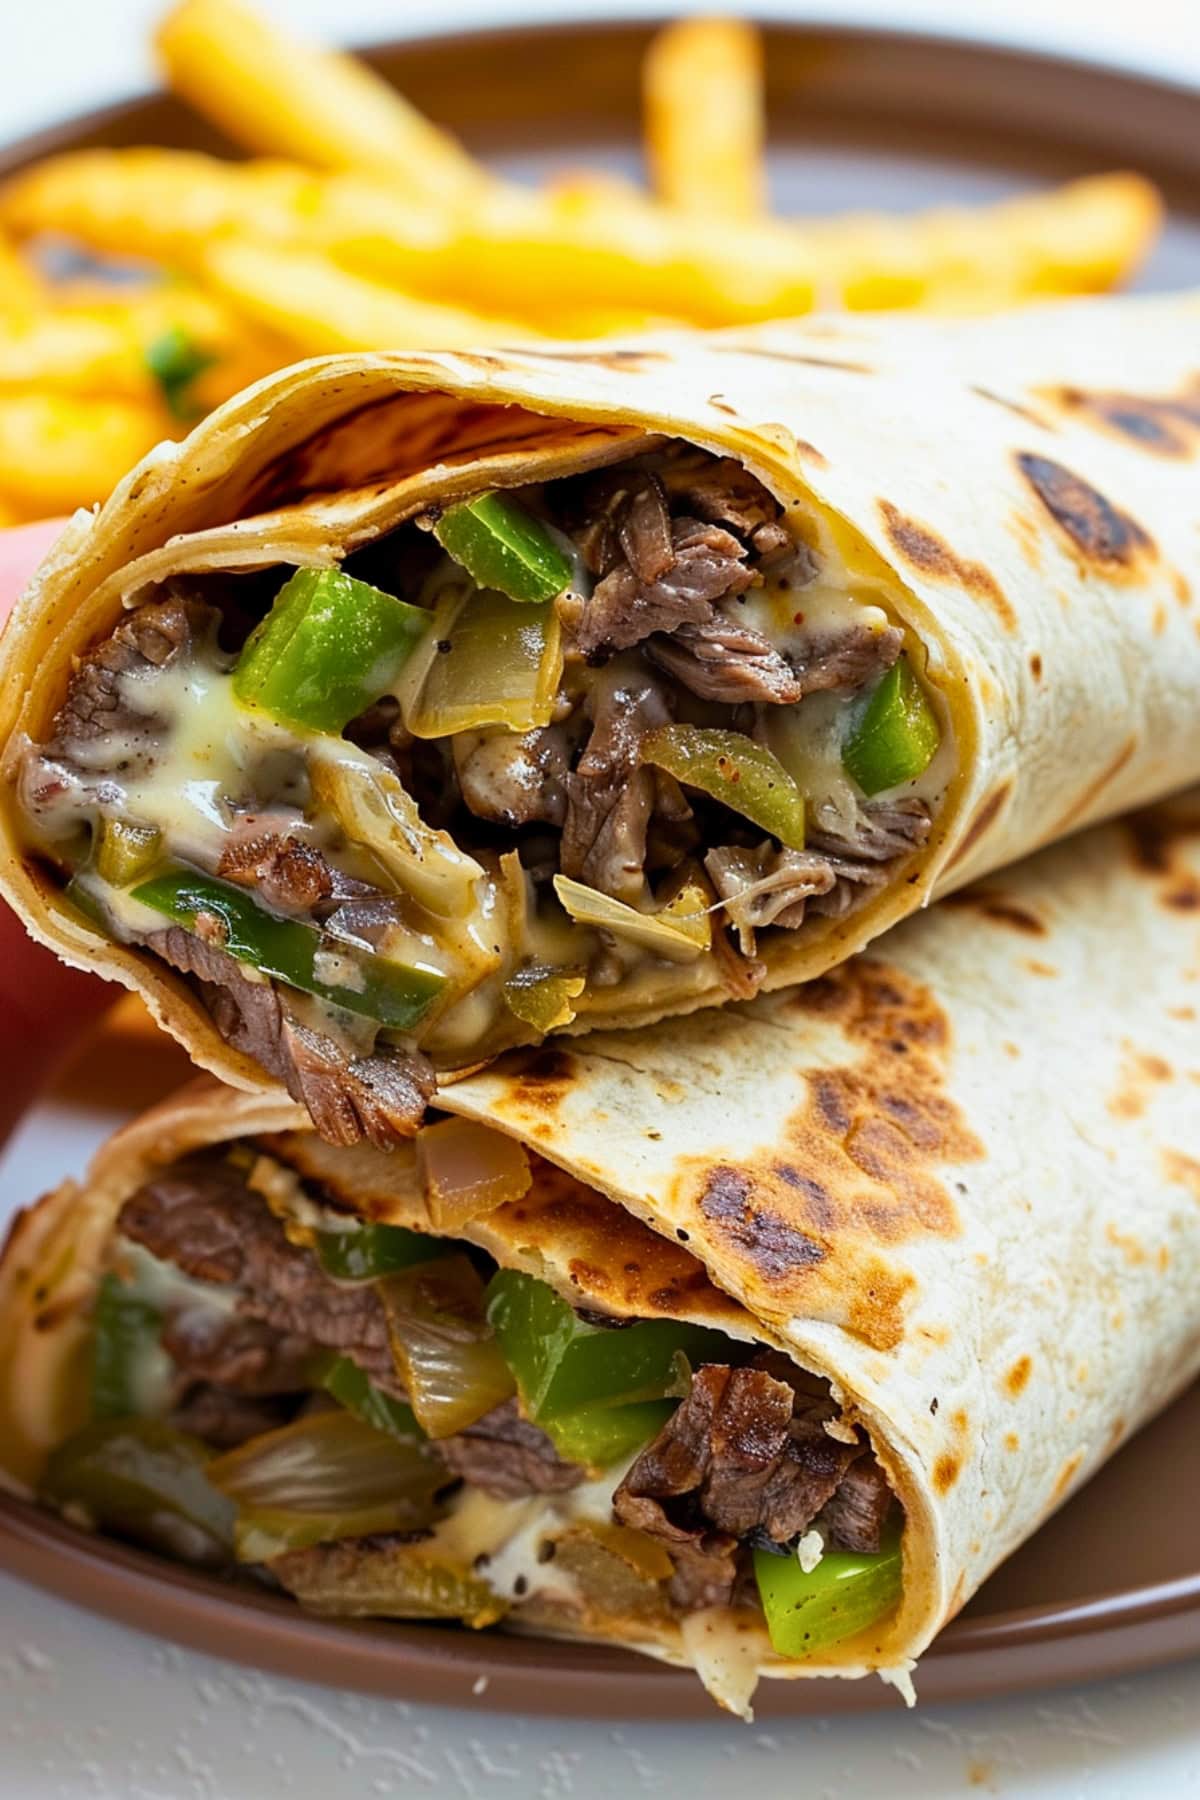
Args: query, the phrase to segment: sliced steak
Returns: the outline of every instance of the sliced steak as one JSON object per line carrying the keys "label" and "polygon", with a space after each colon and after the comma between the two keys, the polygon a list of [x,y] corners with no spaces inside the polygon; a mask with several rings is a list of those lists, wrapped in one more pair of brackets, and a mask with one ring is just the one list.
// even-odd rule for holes
{"label": "sliced steak", "polygon": [[737,705],[742,703],[791,704],[802,698],[806,690],[788,660],[756,630],[720,612],[713,611],[700,623],[684,623],[669,636],[656,636],[645,645],[648,656],[700,698]]}
{"label": "sliced steak", "polygon": [[338,1283],[325,1274],[312,1252],[291,1242],[261,1196],[246,1186],[242,1173],[219,1156],[204,1154],[181,1161],[154,1177],[125,1202],[118,1220],[123,1234],[195,1279],[238,1288],[238,1310],[286,1335],[305,1338],[311,1345],[349,1355],[375,1382],[393,1392],[398,1388],[384,1308],[371,1284]]}
{"label": "sliced steak", "polygon": [[222,852],[216,873],[231,882],[256,889],[264,904],[276,910],[310,915],[321,902],[332,897],[336,889],[332,869],[318,849],[297,838],[277,831],[265,830],[250,836],[235,836]]}
{"label": "sliced steak", "polygon": [[911,797],[893,802],[869,804],[861,809],[852,829],[820,827],[818,812],[818,826],[807,834],[809,848],[822,854],[834,876],[833,886],[810,901],[813,911],[842,918],[891,879],[895,866],[928,840],[933,818],[925,801]]}
{"label": "sliced steak", "polygon": [[566,784],[572,741],[564,725],[552,725],[522,734],[501,730],[476,736],[463,735],[452,740],[462,800],[476,816],[514,828],[539,821],[561,827],[567,812]]}
{"label": "sliced steak", "polygon": [[847,1470],[836,1492],[826,1504],[820,1522],[829,1532],[837,1547],[863,1554],[875,1554],[880,1550],[882,1531],[894,1503],[894,1497],[878,1464],[870,1453],[866,1452],[856,1458]]}
{"label": "sliced steak", "polygon": [[651,674],[606,672],[589,697],[593,731],[576,769],[566,778],[567,806],[560,851],[561,872],[616,898],[635,904],[644,892],[647,831],[657,792],[654,770],[640,764],[640,745],[644,734],[670,721],[670,714],[662,690]]}
{"label": "sliced steak", "polygon": [[[150,742],[161,728],[161,721],[127,703],[120,690],[127,680],[160,672],[201,642],[214,643],[220,615],[216,609],[197,600],[173,597],[140,605],[119,624],[109,638],[83,656],[70,682],[66,698],[54,720],[53,735],[46,747],[47,754],[69,760],[80,746],[116,736]],[[94,758],[87,757],[86,766],[93,767]]]}
{"label": "sliced steak", "polygon": [[270,982],[252,979],[221,946],[176,926],[146,938],[146,946],[177,970],[196,978],[209,1014],[226,1043],[248,1055],[285,1086],[292,1097],[307,1106],[318,1134],[333,1144],[352,1145],[365,1139],[385,1151],[416,1134],[436,1085],[436,1075],[422,1054],[384,1045],[368,1056],[352,1056],[329,1038],[292,1018],[286,997]]}
{"label": "sliced steak", "polygon": [[[578,650],[586,657],[635,645],[657,632],[671,632],[684,623],[699,625],[711,619],[714,601],[743,592],[755,579],[743,545],[726,530],[686,516],[670,522],[669,563],[662,565],[661,544],[652,532],[623,530],[620,536],[625,557],[601,579],[588,599],[570,595],[560,603],[560,612]],[[652,568],[661,570],[655,577],[642,572]]]}
{"label": "sliced steak", "polygon": [[169,1314],[160,1340],[181,1374],[191,1380],[230,1390],[249,1398],[301,1393],[310,1387],[314,1343],[307,1333],[281,1333],[260,1319],[185,1306]]}
{"label": "sliced steak", "polygon": [[202,1383],[191,1389],[171,1413],[170,1420],[175,1429],[199,1438],[216,1449],[232,1449],[261,1434],[274,1430],[287,1423],[294,1409],[282,1398],[252,1397]]}
{"label": "sliced steak", "polygon": [[708,852],[703,861],[716,891],[724,903],[724,911],[737,930],[740,948],[747,958],[755,955],[757,930],[775,924],[792,930],[803,923],[808,898],[830,891],[836,878],[827,858],[811,852],[780,849],[768,840],[754,850],[726,846]]}
{"label": "sliced steak", "polygon": [[521,1417],[515,1398],[494,1409],[463,1432],[437,1442],[436,1450],[453,1472],[471,1484],[501,1498],[519,1498],[527,1495],[567,1492],[585,1479],[585,1469],[560,1457],[547,1433]]}
{"label": "sliced steak", "polygon": [[903,647],[903,634],[897,627],[877,628],[866,623],[856,623],[835,630],[817,629],[804,635],[799,649],[792,652],[791,658],[802,695],[831,690],[855,690],[880,677],[895,663]]}
{"label": "sliced steak", "polygon": [[679,500],[684,508],[704,521],[723,524],[738,534],[761,557],[773,556],[792,545],[791,537],[779,521],[782,509],[762,483],[732,457],[714,458],[704,452],[693,456],[683,455],[665,460],[659,476],[671,501]]}

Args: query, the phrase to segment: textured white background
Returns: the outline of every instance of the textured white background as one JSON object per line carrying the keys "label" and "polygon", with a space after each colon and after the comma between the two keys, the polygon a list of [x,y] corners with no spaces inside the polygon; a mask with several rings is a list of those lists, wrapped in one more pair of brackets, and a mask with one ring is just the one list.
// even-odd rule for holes
{"label": "textured white background", "polygon": [[[1101,1800],[1200,1795],[1200,1666],[1191,1665],[1122,1682],[970,1707],[748,1728],[725,1722],[678,1727],[528,1720],[385,1703],[250,1673],[116,1628],[0,1576],[0,1800],[334,1800],[431,1794],[474,1800],[607,1800],[614,1795],[685,1795],[694,1800],[753,1794],[756,1800],[930,1799],[988,1793]],[[844,17],[955,31],[1045,47],[1200,81],[1200,0],[985,0],[885,0],[846,6],[760,0],[738,9],[768,15]],[[146,83],[151,73],[142,46],[159,0],[0,0],[0,137],[8,137]],[[344,37],[365,39],[508,19],[670,10],[635,0],[412,0],[274,0],[281,17]],[[27,1128],[0,1166],[0,1215],[80,1163],[103,1121],[45,1110]]]}

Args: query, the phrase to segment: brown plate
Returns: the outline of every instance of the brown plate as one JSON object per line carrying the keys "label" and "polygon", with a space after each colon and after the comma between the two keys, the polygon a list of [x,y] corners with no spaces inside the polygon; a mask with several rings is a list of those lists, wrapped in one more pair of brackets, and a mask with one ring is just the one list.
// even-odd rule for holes
{"label": "brown plate", "polygon": [[[873,31],[775,25],[766,27],[774,194],[781,209],[816,211],[985,199],[1029,182],[1133,165],[1159,181],[1173,209],[1167,231],[1141,286],[1200,285],[1200,95],[1180,87],[1048,58]],[[669,1719],[712,1715],[695,1679],[612,1651],[427,1626],[311,1620],[285,1600],[237,1591],[137,1552],[91,1539],[22,1504],[0,1497],[0,1567],[100,1612],[204,1650],[280,1672],[410,1699],[540,1712]],[[920,1693],[930,1703],[1122,1673],[1200,1652],[1200,1554],[1193,1497],[1200,1486],[1200,1390],[1193,1390],[1131,1444],[988,1583],[921,1662]],[[531,176],[582,159],[636,169],[639,67],[650,27],[624,24],[492,32],[392,46],[371,56],[417,103],[510,173]],[[0,171],[70,146],[148,143],[227,149],[172,100],[155,95],[68,123],[0,154]],[[179,1077],[178,1059],[148,1060],[127,1037],[77,1068],[59,1093],[59,1106],[106,1129],[122,1068],[143,1106]],[[763,1683],[759,1716],[845,1711],[898,1703],[880,1682]]]}

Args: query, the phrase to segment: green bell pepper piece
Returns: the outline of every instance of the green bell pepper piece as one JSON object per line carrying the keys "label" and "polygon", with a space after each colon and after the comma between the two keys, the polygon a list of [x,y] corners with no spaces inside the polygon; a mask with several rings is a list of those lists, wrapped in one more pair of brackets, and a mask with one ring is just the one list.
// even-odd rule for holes
{"label": "green bell pepper piece", "polygon": [[618,1328],[589,1325],[546,1283],[520,1271],[502,1270],[493,1277],[487,1292],[488,1316],[515,1377],[526,1412],[541,1426],[586,1407],[613,1407],[680,1394],[680,1356],[693,1363],[729,1360],[732,1344],[721,1332],[669,1320],[655,1320]]}
{"label": "green bell pepper piece", "polygon": [[198,417],[204,409],[195,403],[191,390],[196,380],[218,361],[217,355],[201,346],[182,326],[174,325],[165,330],[148,344],[144,353],[145,366],[157,381],[169,412],[176,420],[187,421]]}
{"label": "green bell pepper piece", "polygon": [[778,1555],[757,1549],[753,1554],[754,1572],[772,1646],[781,1655],[796,1659],[818,1654],[869,1627],[895,1608],[901,1593],[900,1526],[891,1528],[879,1553],[872,1555],[830,1550],[810,1573],[805,1573],[794,1554]]}
{"label": "green bell pepper piece", "polygon": [[674,723],[650,732],[641,744],[641,759],[664,769],[683,784],[700,789],[771,834],[786,847],[798,850],[804,848],[805,806],[803,791],[771,750],[738,732]]}
{"label": "green bell pepper piece", "polygon": [[405,1441],[424,1440],[424,1435],[411,1409],[377,1388],[354,1362],[346,1357],[335,1357],[321,1376],[321,1386],[348,1411],[375,1429]]}
{"label": "green bell pepper piece", "polygon": [[145,1366],[146,1355],[158,1345],[163,1317],[154,1307],[138,1297],[112,1272],[102,1280],[92,1318],[92,1412],[94,1418],[129,1418],[139,1412],[137,1400],[139,1370]]}
{"label": "green bell pepper piece", "polygon": [[446,982],[441,972],[394,962],[382,956],[355,952],[352,958],[363,979],[358,987],[338,986],[322,982],[315,973],[315,956],[323,948],[321,932],[301,922],[281,919],[264,911],[243,891],[223,881],[185,869],[172,869],[132,889],[132,898],[193,930],[198,913],[208,913],[219,919],[226,930],[222,949],[272,978],[395,1029],[409,1030],[423,1018]]}
{"label": "green bell pepper piece", "polygon": [[906,656],[902,655],[876,686],[856,720],[843,747],[843,765],[868,798],[923,774],[937,751],[942,737],[938,719]]}
{"label": "green bell pepper piece", "polygon": [[601,1469],[625,1457],[657,1436],[679,1404],[674,1399],[613,1406],[596,1403],[552,1419],[540,1421],[562,1458],[595,1469]]}
{"label": "green bell pepper piece", "polygon": [[446,1247],[441,1240],[400,1227],[385,1225],[366,1225],[357,1229],[317,1232],[315,1243],[316,1254],[325,1273],[338,1280],[352,1282],[373,1280],[443,1254]]}
{"label": "green bell pepper piece", "polygon": [[479,587],[497,589],[516,601],[543,602],[553,599],[569,586],[575,571],[571,560],[550,535],[546,528],[510,495],[492,491],[470,501],[447,508],[434,525],[434,535],[453,560],[466,569]]}
{"label": "green bell pepper piece", "polygon": [[186,1561],[207,1566],[224,1566],[232,1561],[234,1507],[206,1478],[212,1454],[206,1445],[157,1419],[97,1419],[66,1441],[49,1458],[41,1487],[41,1497],[56,1507],[82,1509],[95,1527]]}
{"label": "green bell pepper piece", "polygon": [[271,610],[248,638],[232,676],[234,696],[245,706],[261,709],[282,722],[334,735],[387,691],[433,619],[428,610],[410,605],[336,569],[300,569],[283,585]]}

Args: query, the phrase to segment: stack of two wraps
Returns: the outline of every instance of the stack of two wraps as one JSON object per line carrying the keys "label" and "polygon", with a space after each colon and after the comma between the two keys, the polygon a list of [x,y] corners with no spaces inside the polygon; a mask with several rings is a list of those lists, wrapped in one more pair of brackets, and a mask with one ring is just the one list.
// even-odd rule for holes
{"label": "stack of two wraps", "polygon": [[839,321],[619,349],[326,359],[264,382],[132,475],[97,518],[73,525],[27,597],[6,641],[5,891],[44,942],[136,989],[199,1062],[242,1091],[202,1083],[132,1126],[15,1229],[1,1272],[0,1407],[10,1477],[98,1524],[195,1558],[266,1570],[315,1610],[440,1617],[626,1643],[695,1668],[722,1703],[743,1711],[758,1675],[906,1675],[921,1650],[996,1564],[1196,1371],[1199,812],[1185,798],[993,873],[1053,840],[1200,779],[1195,301],[1091,303],[975,325]]}

